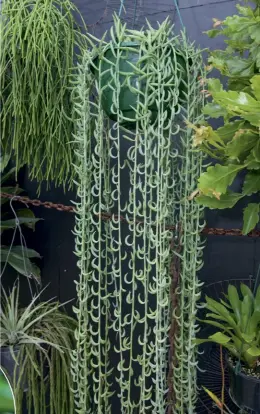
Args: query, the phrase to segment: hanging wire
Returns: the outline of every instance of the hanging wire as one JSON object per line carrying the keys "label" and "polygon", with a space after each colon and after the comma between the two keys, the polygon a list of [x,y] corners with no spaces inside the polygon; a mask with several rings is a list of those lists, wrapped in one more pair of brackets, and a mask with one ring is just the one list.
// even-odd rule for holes
{"label": "hanging wire", "polygon": [[134,30],[136,18],[137,8],[137,0],[135,0],[134,8],[134,12],[133,21],[132,27]]}
{"label": "hanging wire", "polygon": [[184,30],[185,28],[182,18],[179,7],[178,2],[178,0],[173,0],[173,1],[175,5],[176,9],[180,22],[181,25]]}
{"label": "hanging wire", "polygon": [[124,8],[125,11],[124,4],[124,0],[120,0],[120,6],[118,14],[120,18],[121,15]]}

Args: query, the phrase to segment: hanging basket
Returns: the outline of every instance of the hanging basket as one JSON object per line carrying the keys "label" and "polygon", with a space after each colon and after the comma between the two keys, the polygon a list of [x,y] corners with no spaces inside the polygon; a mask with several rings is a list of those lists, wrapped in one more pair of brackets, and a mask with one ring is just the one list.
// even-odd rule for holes
{"label": "hanging basket", "polygon": [[[135,42],[124,42],[119,45],[112,46],[109,44],[105,49],[102,56],[100,55],[94,58],[92,69],[96,79],[99,83],[102,93],[101,100],[103,109],[108,117],[113,121],[118,122],[123,126],[130,128],[134,128],[137,118],[137,112],[138,102],[143,103],[142,97],[147,88],[147,82],[144,76],[140,72],[145,65],[149,65],[149,59],[151,62],[151,69],[154,65],[154,58],[148,56],[145,60],[145,63],[139,63],[144,61],[145,56],[140,49],[140,44]],[[166,97],[170,88],[175,88],[178,94],[178,101],[184,98],[185,84],[183,81],[187,79],[187,66],[184,56],[179,49],[174,51],[170,46],[168,50],[169,55],[169,59],[175,60],[175,70],[178,74],[175,79],[175,84],[167,85],[167,80],[169,84],[175,73],[169,74],[168,79],[163,80]],[[158,110],[155,100],[148,108],[151,123],[156,122]],[[170,99],[166,100],[164,110],[170,113],[168,110],[174,104]],[[160,85],[159,76],[161,75],[154,73],[154,83]],[[119,104],[115,105],[116,99]]]}

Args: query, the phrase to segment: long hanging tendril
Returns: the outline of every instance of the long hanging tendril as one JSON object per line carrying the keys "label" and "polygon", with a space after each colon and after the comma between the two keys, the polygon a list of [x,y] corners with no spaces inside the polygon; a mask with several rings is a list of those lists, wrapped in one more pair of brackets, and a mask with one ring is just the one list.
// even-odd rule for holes
{"label": "long hanging tendril", "polygon": [[[77,282],[78,305],[75,311],[78,317],[77,346],[72,355],[72,369],[75,386],[75,401],[78,413],[106,413],[139,414],[144,413],[165,414],[167,408],[169,333],[173,316],[177,321],[176,347],[177,365],[173,367],[173,378],[178,395],[171,409],[182,414],[194,407],[196,399],[196,350],[193,344],[193,337],[196,332],[195,316],[199,289],[196,273],[200,259],[200,208],[188,198],[195,187],[201,166],[201,157],[191,148],[191,133],[184,121],[196,121],[201,101],[197,78],[202,64],[199,52],[186,43],[185,36],[174,36],[168,19],[155,30],[149,24],[146,31],[128,30],[116,16],[110,33],[111,41],[107,44],[104,39],[96,46],[96,38],[92,43],[92,51],[86,51],[79,72],[75,100],[75,107],[78,117],[76,140],[76,166],[78,195],[76,233],[76,253],[79,259],[80,278]],[[171,256],[179,254],[181,263],[181,274],[178,289],[179,309],[171,309]],[[169,228],[169,224],[177,226],[173,236],[179,240],[180,250],[172,253],[171,244],[173,233]],[[102,213],[109,213],[112,218],[105,223],[101,220]],[[123,222],[119,219],[122,215],[127,219]],[[126,109],[127,98],[131,102]],[[182,394],[184,403],[179,402]]]}
{"label": "long hanging tendril", "polygon": [[186,92],[181,104],[181,109],[183,120],[180,130],[180,138],[178,175],[176,189],[177,203],[178,207],[175,212],[175,220],[180,228],[178,237],[179,248],[173,252],[179,258],[180,266],[179,284],[175,292],[178,299],[178,306],[173,311],[173,317],[176,321],[178,328],[175,333],[175,353],[174,357],[175,365],[173,371],[173,385],[175,392],[175,398],[174,413],[194,413],[197,395],[197,352],[194,340],[198,331],[196,316],[202,283],[198,281],[197,273],[202,266],[202,253],[203,245],[200,239],[200,233],[203,227],[201,220],[202,209],[191,196],[197,186],[197,178],[200,174],[202,166],[202,156],[200,152],[195,152],[192,146],[192,132],[187,126],[187,122],[196,124],[200,121],[203,102],[203,95],[200,91],[200,84],[198,78],[203,76],[202,64],[200,51],[189,47],[183,33],[184,49],[186,53],[187,77],[184,81]]}
{"label": "long hanging tendril", "polygon": [[16,163],[17,172],[24,164],[27,164],[30,177],[37,180],[39,184],[46,180],[48,185],[52,180],[56,185],[70,186],[73,181],[74,172],[73,163],[75,159],[71,141],[74,128],[74,121],[72,117],[71,80],[75,73],[74,68],[76,56],[75,49],[82,51],[86,46],[85,39],[74,18],[74,14],[79,14],[74,4],[69,0],[3,0],[1,8],[1,22],[0,35],[1,55],[0,59],[1,141],[1,148],[5,155],[13,155]]}

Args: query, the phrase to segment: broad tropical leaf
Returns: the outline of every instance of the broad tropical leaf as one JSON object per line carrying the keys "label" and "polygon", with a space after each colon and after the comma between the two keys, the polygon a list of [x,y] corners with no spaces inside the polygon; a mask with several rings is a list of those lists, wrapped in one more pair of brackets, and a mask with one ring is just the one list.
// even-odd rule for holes
{"label": "broad tropical leaf", "polygon": [[225,194],[228,188],[232,183],[238,172],[243,169],[243,166],[235,164],[231,164],[226,166],[218,164],[214,166],[207,167],[207,171],[202,174],[199,179],[199,183],[198,187],[204,195],[212,195],[219,199],[221,194]]}
{"label": "broad tropical leaf", "polygon": [[212,209],[222,209],[231,208],[243,197],[241,194],[228,191],[226,194],[221,194],[219,198],[214,197],[201,194],[196,197],[196,201],[200,204]]}
{"label": "broad tropical leaf", "polygon": [[260,174],[254,171],[250,171],[246,175],[243,187],[243,194],[250,196],[251,195],[254,193],[260,192]]}

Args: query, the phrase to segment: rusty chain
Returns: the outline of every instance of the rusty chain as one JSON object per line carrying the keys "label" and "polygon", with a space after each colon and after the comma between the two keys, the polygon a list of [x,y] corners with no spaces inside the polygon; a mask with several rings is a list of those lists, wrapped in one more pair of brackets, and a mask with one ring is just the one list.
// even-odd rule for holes
{"label": "rusty chain", "polygon": [[[29,197],[10,194],[1,191],[1,198],[6,198],[14,200],[12,201],[17,201],[22,203],[26,205],[32,205],[38,207],[40,206],[49,209],[53,209],[66,212],[73,213],[75,212],[75,207],[72,205],[64,205],[59,203],[55,203],[48,201],[42,201],[38,199],[30,199]],[[243,236],[242,231],[239,229],[210,228],[209,228],[205,227],[202,232],[203,234],[208,235],[233,236]],[[110,220],[112,217],[118,220],[118,216],[110,213],[102,213],[101,217],[104,220]],[[260,237],[260,230],[252,230],[246,237]],[[120,221],[127,222],[126,218],[120,215]],[[168,230],[173,230],[176,228],[173,226],[167,226]],[[140,219],[135,222],[142,223]]]}

